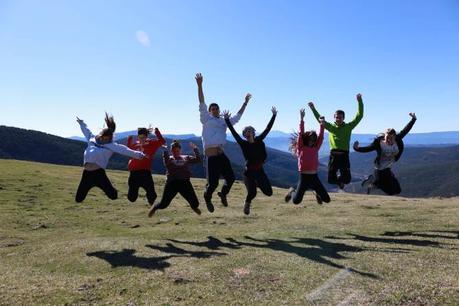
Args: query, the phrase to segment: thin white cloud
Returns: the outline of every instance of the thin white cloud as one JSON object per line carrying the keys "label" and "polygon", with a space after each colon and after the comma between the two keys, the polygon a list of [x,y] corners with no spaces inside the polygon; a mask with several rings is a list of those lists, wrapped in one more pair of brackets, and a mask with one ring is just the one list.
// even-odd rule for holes
{"label": "thin white cloud", "polygon": [[136,32],[136,38],[139,43],[145,47],[150,47],[150,41],[149,37],[147,33],[141,30],[140,30]]}

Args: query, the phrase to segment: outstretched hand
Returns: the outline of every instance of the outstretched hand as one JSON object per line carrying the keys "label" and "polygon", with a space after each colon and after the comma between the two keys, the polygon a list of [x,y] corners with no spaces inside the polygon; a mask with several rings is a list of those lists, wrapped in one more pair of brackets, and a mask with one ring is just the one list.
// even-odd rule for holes
{"label": "outstretched hand", "polygon": [[201,73],[197,73],[195,77],[196,83],[197,81],[198,86],[201,86],[203,81],[203,77]]}
{"label": "outstretched hand", "polygon": [[362,96],[359,92],[356,96],[356,98],[358,102],[362,102]]}
{"label": "outstretched hand", "polygon": [[278,112],[276,107],[273,106],[271,110],[273,115],[277,115],[277,111]]}
{"label": "outstretched hand", "polygon": [[76,117],[76,121],[79,123],[82,123],[84,121],[78,117]]}
{"label": "outstretched hand", "polygon": [[355,149],[358,149],[359,147],[359,141],[355,141],[353,145],[354,150]]}
{"label": "outstretched hand", "polygon": [[228,119],[232,116],[231,115],[228,110],[224,110],[222,113],[224,119]]}
{"label": "outstretched hand", "polygon": [[409,112],[409,117],[410,115],[413,119],[417,119],[416,114],[411,112],[410,114]]}
{"label": "outstretched hand", "polygon": [[325,125],[325,118],[326,117],[322,116],[319,118],[319,122],[320,126],[324,127]]}
{"label": "outstretched hand", "polygon": [[315,106],[313,102],[309,102],[308,105],[311,109],[315,109]]}
{"label": "outstretched hand", "polygon": [[300,116],[301,120],[303,120],[305,116],[305,109],[303,108],[301,109],[300,110]]}
{"label": "outstretched hand", "polygon": [[247,104],[248,104],[248,103],[252,97],[253,96],[249,93],[247,93],[245,97],[245,102],[243,103]]}

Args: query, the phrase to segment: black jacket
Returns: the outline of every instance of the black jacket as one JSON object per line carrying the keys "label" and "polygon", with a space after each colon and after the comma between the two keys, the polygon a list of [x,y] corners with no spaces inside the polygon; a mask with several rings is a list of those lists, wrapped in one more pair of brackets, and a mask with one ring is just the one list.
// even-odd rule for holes
{"label": "black jacket", "polygon": [[[380,136],[375,138],[373,142],[368,146],[364,147],[358,147],[358,148],[354,146],[354,150],[361,153],[365,153],[373,151],[377,151],[377,156],[374,163],[379,165],[381,157],[382,152],[380,142],[385,136]],[[395,157],[395,161],[399,160],[404,150],[404,145],[403,138],[409,133],[413,126],[416,120],[415,118],[412,118],[410,122],[406,125],[404,129],[399,132],[396,136],[395,140],[399,150],[399,153]]]}
{"label": "black jacket", "polygon": [[246,161],[246,166],[260,165],[264,163],[267,157],[267,155],[264,141],[263,141],[270,131],[275,121],[276,115],[273,115],[266,128],[262,133],[254,138],[254,143],[250,143],[247,141],[242,139],[239,135],[235,130],[231,123],[228,119],[225,120],[228,127],[236,141],[240,146],[242,150],[244,157]]}

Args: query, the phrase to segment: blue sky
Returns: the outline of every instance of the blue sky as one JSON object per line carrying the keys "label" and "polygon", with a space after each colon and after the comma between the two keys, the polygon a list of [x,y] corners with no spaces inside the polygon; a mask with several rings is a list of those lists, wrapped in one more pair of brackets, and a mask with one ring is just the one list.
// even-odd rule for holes
{"label": "blue sky", "polygon": [[[47,1],[3,1],[0,6],[0,124],[33,129],[63,136],[80,135],[79,129],[74,119],[76,115],[85,120],[95,131],[103,127],[103,112],[108,111],[114,114],[120,132],[151,124],[168,133],[201,133],[194,73],[202,72],[204,76],[204,89],[207,101],[217,101],[223,109],[238,110],[246,92],[253,93],[253,99],[237,128],[250,124],[261,130],[269,119],[271,106],[276,105],[280,111],[274,129],[288,132],[297,127],[298,109],[312,99],[319,110],[331,121],[334,110],[344,108],[350,120],[356,110],[355,94],[361,91],[365,104],[365,117],[355,131],[359,133],[376,133],[388,127],[399,129],[409,120],[408,113],[415,110],[419,119],[414,132],[459,130],[456,117],[459,111],[459,0],[402,1],[270,1]],[[309,127],[317,127],[309,110],[305,116]]]}

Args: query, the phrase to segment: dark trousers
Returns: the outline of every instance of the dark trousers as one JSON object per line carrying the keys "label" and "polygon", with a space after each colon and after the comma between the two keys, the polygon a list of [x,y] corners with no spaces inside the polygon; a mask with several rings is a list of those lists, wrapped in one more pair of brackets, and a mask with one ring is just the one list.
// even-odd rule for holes
{"label": "dark trousers", "polygon": [[330,198],[326,190],[320,180],[317,174],[306,174],[300,173],[300,179],[297,186],[296,190],[292,193],[292,200],[294,204],[298,204],[302,201],[304,194],[306,190],[311,189],[315,191],[317,195],[321,198],[323,202],[328,203],[330,202]]}
{"label": "dark trousers", "polygon": [[75,201],[79,203],[83,201],[86,197],[90,189],[94,187],[98,187],[103,190],[108,197],[113,200],[117,199],[118,193],[116,189],[112,185],[106,174],[105,169],[96,169],[98,170],[90,171],[84,170],[82,176],[81,180],[78,187],[75,199]]}
{"label": "dark trousers", "polygon": [[150,204],[153,204],[157,197],[154,184],[152,177],[151,171],[147,170],[138,170],[134,171],[130,171],[130,175],[128,181],[128,187],[129,185],[128,194],[128,200],[132,202],[136,201],[138,197],[139,188],[141,187],[145,190],[147,199]]}
{"label": "dark trousers", "polygon": [[[337,185],[341,183],[349,184],[351,180],[350,164],[349,157],[349,152],[345,151],[341,151],[332,150],[330,153],[328,168],[328,183]],[[338,170],[340,173],[339,178],[337,174]]]}
{"label": "dark trousers", "polygon": [[244,183],[246,187],[247,191],[246,202],[250,203],[256,197],[257,191],[257,186],[265,195],[270,196],[274,193],[272,189],[271,184],[266,174],[263,169],[259,170],[246,170],[244,174]]}
{"label": "dark trousers", "polygon": [[389,195],[396,195],[401,193],[401,188],[399,183],[397,179],[390,168],[385,168],[387,169],[379,170],[375,170],[375,182],[372,184],[384,192]]}
{"label": "dark trousers", "polygon": [[197,197],[193,187],[189,179],[177,179],[175,180],[167,181],[164,189],[161,201],[154,206],[158,209],[164,209],[168,207],[173,199],[178,193],[189,203],[191,207],[196,208],[199,206],[199,201]]}
{"label": "dark trousers", "polygon": [[205,193],[206,197],[211,197],[213,193],[218,186],[220,176],[223,176],[225,182],[223,186],[221,191],[224,195],[228,194],[235,180],[235,176],[233,171],[229,160],[223,152],[222,154],[214,156],[207,157],[207,181]]}

